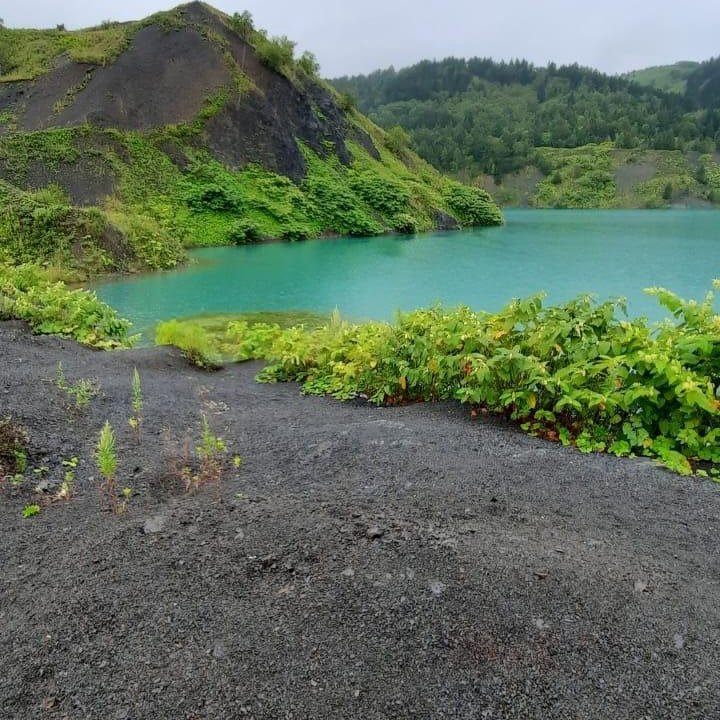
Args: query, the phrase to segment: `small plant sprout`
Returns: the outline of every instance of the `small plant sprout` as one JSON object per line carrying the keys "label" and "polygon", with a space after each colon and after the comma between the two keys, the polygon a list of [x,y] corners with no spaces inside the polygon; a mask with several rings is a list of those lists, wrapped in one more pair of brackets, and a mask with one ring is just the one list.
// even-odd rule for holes
{"label": "small plant sprout", "polygon": [[75,470],[78,465],[78,458],[73,456],[70,460],[62,460],[62,464],[65,469],[64,478],[58,490],[56,497],[59,500],[68,500],[72,495],[74,488]]}
{"label": "small plant sprout", "polygon": [[96,460],[98,469],[102,477],[100,487],[101,505],[110,509],[116,515],[118,511],[117,484],[116,480],[117,460],[114,431],[107,420],[100,433],[96,451]]}
{"label": "small plant sprout", "polygon": [[207,416],[203,413],[202,418],[201,445],[197,447],[197,453],[200,459],[201,466],[200,471],[200,475],[203,482],[215,481],[219,480],[221,472],[220,461],[220,457],[227,449],[224,440],[213,433],[208,423]]}
{"label": "small plant sprout", "polygon": [[89,403],[91,399],[97,395],[99,391],[99,387],[91,381],[86,379],[81,379],[75,385],[67,387],[67,392],[74,397],[76,406],[78,409],[86,407]]}
{"label": "small plant sprout", "polygon": [[233,464],[236,469],[239,469],[242,465],[242,457],[236,454],[233,458]]}
{"label": "small plant sprout", "polygon": [[137,441],[140,442],[140,434],[142,421],[143,405],[143,397],[140,376],[136,367],[133,372],[132,385],[132,403],[133,415],[128,422],[130,426],[135,433]]}
{"label": "small plant sprout", "polygon": [[122,489],[121,493],[122,497],[122,501],[118,507],[118,512],[122,513],[126,512],[131,498],[132,498],[133,490],[131,487],[127,486]]}
{"label": "small plant sprout", "polygon": [[62,364],[59,360],[56,367],[56,379],[55,383],[58,388],[62,390],[67,390],[67,384]]}
{"label": "small plant sprout", "polygon": [[27,469],[27,454],[24,450],[20,450],[16,449],[12,451],[15,461],[16,470],[20,475],[24,474]]}
{"label": "small plant sprout", "polygon": [[185,446],[184,462],[179,474],[185,485],[186,492],[190,492],[209,482],[219,482],[223,471],[223,464],[222,457],[228,451],[223,439],[215,435],[210,427],[207,417],[204,413],[202,417],[201,438],[200,444],[196,447],[196,455],[199,461],[198,471],[194,473],[190,465],[189,446]]}
{"label": "small plant sprout", "polygon": [[22,516],[25,520],[35,516],[39,514],[41,510],[40,506],[36,504],[32,504],[24,507],[22,511]]}
{"label": "small plant sprout", "polygon": [[74,399],[76,408],[80,409],[86,407],[92,398],[98,395],[100,389],[99,385],[91,380],[85,379],[81,379],[75,384],[69,384],[65,375],[62,363],[58,362],[56,369],[56,374],[55,385],[61,390]]}

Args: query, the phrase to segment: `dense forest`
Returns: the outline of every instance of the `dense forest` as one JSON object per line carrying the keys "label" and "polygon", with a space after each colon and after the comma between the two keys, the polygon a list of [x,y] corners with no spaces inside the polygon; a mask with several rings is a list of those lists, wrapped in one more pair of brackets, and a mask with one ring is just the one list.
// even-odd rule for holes
{"label": "dense forest", "polygon": [[628,77],[611,76],[578,65],[537,67],[524,60],[498,62],[485,58],[448,58],[441,61],[425,61],[401,70],[383,69],[366,76],[344,77],[332,81],[336,88],[383,127],[401,126],[409,132],[415,150],[442,170],[453,173],[486,174],[499,178],[535,162],[537,147],[574,148],[590,144],[611,142],[615,148],[714,153],[720,143],[720,57],[700,64],[689,73],[680,92],[671,92],[647,85]]}

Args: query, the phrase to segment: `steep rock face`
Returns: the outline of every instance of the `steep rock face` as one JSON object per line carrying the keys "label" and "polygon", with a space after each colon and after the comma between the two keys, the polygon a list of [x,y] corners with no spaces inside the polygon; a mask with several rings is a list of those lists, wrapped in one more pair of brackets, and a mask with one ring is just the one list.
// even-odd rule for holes
{"label": "steep rock face", "polygon": [[[227,27],[213,10],[198,1],[181,8],[184,26],[169,29],[153,22],[133,33],[128,47],[113,63],[100,67],[70,61],[66,56],[58,58],[53,69],[33,82],[7,83],[0,87],[0,111],[15,107],[18,127],[26,131],[87,125],[131,131],[148,131],[168,126],[192,123],[209,100],[224,91],[229,95],[224,107],[205,124],[201,143],[220,161],[236,170],[254,162],[299,181],[305,174],[305,163],[296,141],[300,140],[319,154],[327,154],[329,144],[342,163],[349,164],[352,158],[345,144],[348,128],[343,114],[326,88],[314,82],[296,83],[260,62],[254,47]],[[239,93],[236,76],[238,68],[249,86]],[[363,137],[364,145],[373,145],[370,137]],[[228,53],[237,67],[233,69]]]}
{"label": "steep rock face", "polygon": [[[65,127],[89,124],[102,128],[113,127],[125,130],[143,130],[191,121],[201,109],[205,98],[229,82],[229,73],[218,50],[190,27],[168,32],[157,26],[152,25],[138,31],[127,50],[110,66],[93,68],[72,64],[60,67],[42,78],[28,89],[22,123],[26,130],[44,129],[53,126]],[[68,107],[55,114],[52,106],[83,82],[86,72],[89,77],[88,83],[68,99]]]}

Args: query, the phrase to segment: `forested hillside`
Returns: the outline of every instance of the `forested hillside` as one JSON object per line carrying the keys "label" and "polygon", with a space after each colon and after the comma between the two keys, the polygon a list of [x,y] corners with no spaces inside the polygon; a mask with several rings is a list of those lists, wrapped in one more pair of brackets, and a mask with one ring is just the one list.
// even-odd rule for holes
{"label": "forested hillside", "polygon": [[[698,169],[697,157],[714,154],[720,141],[720,59],[700,64],[687,75],[683,92],[669,92],[623,77],[610,76],[577,65],[537,67],[525,61],[498,62],[485,58],[450,58],[440,61],[425,61],[398,71],[392,68],[363,76],[338,78],[332,82],[339,91],[357,100],[359,108],[386,129],[399,125],[408,130],[414,150],[441,169],[465,177],[493,176],[496,185],[508,175],[534,167],[546,177],[556,171],[538,153],[538,148],[573,148],[606,143],[621,150],[680,152],[690,161],[690,174],[700,182],[704,171]],[[699,188],[699,199],[710,199],[711,188]],[[669,180],[659,183],[668,196],[675,190],[665,190]]]}
{"label": "forested hillside", "polygon": [[295,58],[293,41],[256,29],[249,13],[226,15],[197,1],[134,23],[107,23],[84,31],[0,29],[0,262],[41,262],[85,275],[107,270],[170,267],[182,259],[184,246],[255,242],[263,238],[303,239],[324,234],[369,235],[501,222],[500,213],[484,191],[463,186],[445,177],[351,107],[341,104],[337,93],[318,76],[318,64],[309,52]]}

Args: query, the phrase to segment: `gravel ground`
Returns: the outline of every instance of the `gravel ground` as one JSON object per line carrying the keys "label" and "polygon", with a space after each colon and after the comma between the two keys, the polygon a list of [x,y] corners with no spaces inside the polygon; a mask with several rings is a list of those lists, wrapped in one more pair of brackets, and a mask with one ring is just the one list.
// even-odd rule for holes
{"label": "gravel ground", "polygon": [[[159,349],[103,354],[54,338],[33,337],[18,323],[0,323],[0,415],[10,415],[31,431],[31,466],[48,465],[48,497],[61,474],[60,460],[78,456],[77,492],[71,501],[48,503],[35,519],[20,518],[32,491],[5,484],[0,501],[0,717],[129,720],[472,718],[602,719],[720,718],[720,565],[716,546],[720,521],[720,489],[710,482],[678,478],[647,461],[588,455],[528,437],[500,422],[470,419],[467,409],[451,403],[389,409],[302,396],[295,385],[262,386],[253,381],[259,365],[234,366],[212,375],[193,370],[174,350]],[[189,494],[179,490],[173,469],[186,436],[197,442],[202,411],[244,464],[229,468],[220,485]],[[100,511],[91,453],[98,432],[106,418],[117,427],[121,482],[135,489],[127,513],[116,517]],[[59,360],[69,381],[90,377],[102,387],[87,409],[77,410],[53,381]],[[132,367],[140,371],[145,397],[145,425],[140,445],[127,425]]]}

